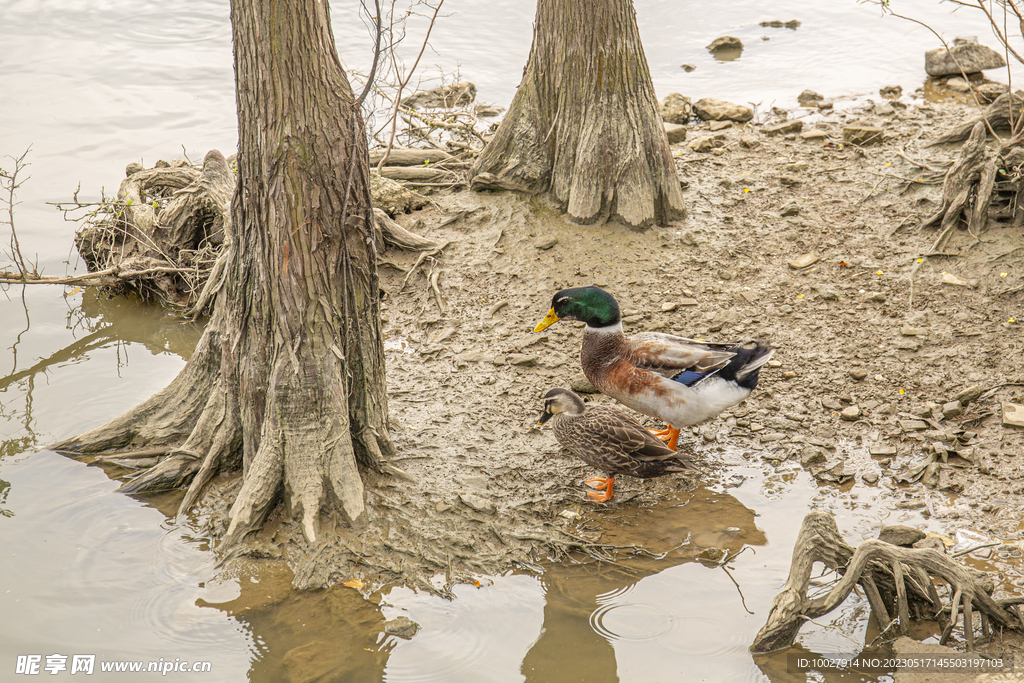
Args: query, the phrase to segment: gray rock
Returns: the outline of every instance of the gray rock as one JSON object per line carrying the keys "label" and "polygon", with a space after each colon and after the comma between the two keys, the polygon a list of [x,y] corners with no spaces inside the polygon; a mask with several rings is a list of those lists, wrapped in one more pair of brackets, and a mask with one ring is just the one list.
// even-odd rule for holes
{"label": "gray rock", "polygon": [[478,495],[469,493],[464,493],[459,495],[461,502],[472,509],[485,514],[494,514],[496,511],[496,506],[490,501]]}
{"label": "gray rock", "polygon": [[723,36],[714,40],[707,47],[708,51],[718,57],[724,52],[739,52],[743,50],[743,45],[739,38],[731,36]]}
{"label": "gray rock", "polygon": [[960,391],[959,393],[954,396],[954,400],[960,401],[961,405],[965,406],[977,400],[984,391],[984,387],[980,385],[974,385]]}
{"label": "gray rock", "polygon": [[417,623],[405,616],[401,616],[394,619],[387,621],[384,626],[384,633],[407,639],[412,637],[417,633],[419,626]]}
{"label": "gray rock", "polygon": [[912,547],[914,543],[926,537],[925,532],[919,529],[903,525],[896,525],[892,526],[886,526],[882,528],[877,539],[891,544],[903,547]]}
{"label": "gray rock", "polygon": [[780,212],[780,217],[787,217],[794,216],[799,214],[801,209],[799,205],[795,203],[791,202],[783,207]]}
{"label": "gray rock", "polygon": [[803,127],[803,121],[793,119],[762,127],[762,132],[768,136],[783,135],[793,133],[793,134],[801,132]]}
{"label": "gray rock", "polygon": [[868,373],[864,370],[860,368],[854,368],[849,371],[850,377],[857,381],[865,379]]}
{"label": "gray rock", "polygon": [[683,64],[682,63],[681,68],[688,73],[693,72],[696,68],[696,66],[691,64]]}
{"label": "gray rock", "polygon": [[902,86],[898,85],[884,86],[879,91],[880,95],[887,98],[897,98],[901,96],[903,91]]}
{"label": "gray rock", "polygon": [[856,405],[852,405],[844,409],[840,413],[841,418],[846,421],[855,421],[861,418],[861,413],[860,408]]}
{"label": "gray rock", "polygon": [[695,152],[702,153],[708,153],[717,148],[722,147],[722,142],[713,136],[704,136],[690,141],[687,146]]}
{"label": "gray rock", "polygon": [[811,104],[825,100],[821,94],[809,89],[806,89],[800,93],[797,98],[799,103],[806,106],[804,103]]}
{"label": "gray rock", "polygon": [[881,103],[875,106],[874,111],[875,115],[882,116],[889,116],[895,114],[895,109],[890,103],[884,102],[886,103]]}
{"label": "gray rock", "polygon": [[506,360],[509,364],[524,367],[535,367],[538,363],[539,357],[531,354],[511,353],[506,356]]}
{"label": "gray rock", "polygon": [[959,401],[952,401],[944,404],[941,409],[943,416],[948,419],[959,416],[962,412],[962,407]]}
{"label": "gray rock", "polygon": [[558,244],[558,238],[553,236],[540,236],[534,242],[534,247],[540,250],[547,250],[552,248]]}
{"label": "gray rock", "polygon": [[702,120],[730,120],[740,122],[745,122],[753,119],[753,113],[750,108],[740,105],[712,98],[703,98],[692,105],[694,111]]}
{"label": "gray rock", "polygon": [[1020,404],[1008,402],[1002,402],[1002,424],[1005,426],[1024,427],[1024,404]]}
{"label": "gray rock", "polygon": [[880,475],[878,471],[872,470],[867,472],[862,475],[862,479],[865,483],[873,485],[879,481]]}
{"label": "gray rock", "polygon": [[795,19],[784,22],[780,20],[764,21],[760,22],[761,27],[784,28],[795,30],[801,25],[800,21]]}
{"label": "gray rock", "polygon": [[935,77],[951,75],[959,75],[962,67],[964,73],[976,73],[986,69],[1006,67],[1004,59],[999,53],[988,47],[976,44],[956,45],[949,49],[942,47],[926,51],[925,56],[925,69],[928,75]]}
{"label": "gray rock", "polygon": [[818,464],[822,464],[826,462],[826,457],[824,451],[820,448],[808,445],[803,448],[800,453],[800,460],[802,467],[807,468]]}
{"label": "gray rock", "polygon": [[659,108],[659,112],[664,122],[680,125],[686,124],[692,116],[693,105],[689,97],[684,96],[679,93],[671,93],[662,99]]}
{"label": "gray rock", "polygon": [[711,121],[708,126],[709,130],[713,132],[721,131],[722,130],[733,127],[733,122],[729,121]]}
{"label": "gray rock", "polygon": [[669,144],[677,144],[685,141],[687,136],[687,128],[683,125],[666,122],[663,124]]}
{"label": "gray rock", "polygon": [[843,127],[843,141],[848,144],[863,146],[879,144],[883,141],[884,129],[866,122],[854,122]]}

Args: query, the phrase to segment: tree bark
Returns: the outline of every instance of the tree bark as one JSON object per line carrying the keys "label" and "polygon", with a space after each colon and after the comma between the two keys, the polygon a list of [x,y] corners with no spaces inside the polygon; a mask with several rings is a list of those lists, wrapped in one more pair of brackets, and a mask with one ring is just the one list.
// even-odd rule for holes
{"label": "tree bark", "polygon": [[472,173],[473,189],[512,189],[535,194],[548,194],[575,220],[585,224],[614,217],[635,228],[664,223],[685,214],[681,190],[657,103],[631,0],[598,0],[582,3],[565,0],[538,0],[533,45],[521,84],[495,136],[482,153]]}
{"label": "tree bark", "polygon": [[280,498],[312,543],[337,512],[347,524],[359,526],[366,518],[362,481],[357,464],[380,470],[394,449],[389,436],[376,265],[376,243],[370,199],[366,141],[359,109],[337,56],[326,3],[313,0],[231,0],[239,127],[238,182],[226,231],[224,271],[211,320],[189,364],[167,389],[105,426],[55,446],[59,450],[83,453],[167,447],[161,463],[124,487],[138,493],[191,483],[180,510],[190,510],[216,473],[241,467],[243,476],[224,541],[229,546],[257,527]]}

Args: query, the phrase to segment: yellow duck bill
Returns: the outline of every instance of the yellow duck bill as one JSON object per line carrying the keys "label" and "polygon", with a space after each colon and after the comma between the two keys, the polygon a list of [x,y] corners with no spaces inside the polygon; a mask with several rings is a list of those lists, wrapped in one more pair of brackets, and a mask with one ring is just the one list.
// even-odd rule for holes
{"label": "yellow duck bill", "polygon": [[560,320],[559,316],[555,312],[554,308],[551,308],[541,322],[537,324],[533,331],[535,333],[541,332]]}

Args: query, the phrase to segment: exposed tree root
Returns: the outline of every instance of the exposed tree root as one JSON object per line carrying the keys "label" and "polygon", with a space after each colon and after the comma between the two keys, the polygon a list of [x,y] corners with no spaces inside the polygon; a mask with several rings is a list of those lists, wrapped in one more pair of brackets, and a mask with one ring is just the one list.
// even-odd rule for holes
{"label": "exposed tree root", "polygon": [[[873,539],[864,542],[855,549],[846,544],[840,536],[833,517],[822,510],[812,510],[804,519],[794,550],[789,577],[782,591],[775,597],[766,623],[759,632],[749,650],[756,653],[774,652],[791,646],[804,622],[821,616],[837,608],[858,584],[862,587],[883,633],[907,632],[911,615],[919,619],[941,619],[947,610],[932,580],[938,579],[949,585],[950,616],[944,628],[941,643],[945,643],[956,625],[961,604],[964,617],[964,633],[968,651],[974,648],[974,610],[980,611],[983,616],[981,626],[983,635],[989,635],[994,628],[1024,631],[1021,619],[1007,608],[1009,604],[994,600],[966,568],[938,550],[904,548]],[[812,566],[818,561],[843,576],[826,595],[816,598],[808,597]]]}
{"label": "exposed tree root", "polygon": [[943,185],[942,203],[939,209],[925,220],[922,227],[926,227],[941,221],[941,232],[931,251],[942,251],[953,230],[960,225],[961,219],[966,214],[968,228],[975,236],[986,227],[997,168],[996,158],[986,145],[986,131],[984,123],[979,122],[974,125],[969,138],[962,148],[960,157],[947,173]]}
{"label": "exposed tree root", "polygon": [[970,119],[963,124],[932,141],[929,146],[963,141],[969,138],[978,123],[993,130],[1011,130],[1019,123],[1024,109],[1022,105],[1024,101],[1024,91],[1017,91],[1013,93],[1005,93],[1001,95],[988,106],[983,113]]}

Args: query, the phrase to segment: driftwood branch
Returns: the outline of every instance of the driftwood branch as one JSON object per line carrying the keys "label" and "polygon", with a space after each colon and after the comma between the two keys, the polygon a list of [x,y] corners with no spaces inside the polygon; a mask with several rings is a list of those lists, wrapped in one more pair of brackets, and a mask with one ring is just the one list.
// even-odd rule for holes
{"label": "driftwood branch", "polygon": [[[950,618],[943,632],[944,643],[956,625],[961,605],[965,620],[964,632],[969,650],[974,645],[973,614],[976,609],[984,615],[984,623],[1019,632],[1023,630],[1021,620],[1008,610],[1006,605],[994,600],[966,568],[938,550],[904,548],[873,539],[864,542],[854,550],[840,536],[833,517],[828,512],[813,510],[805,518],[795,546],[790,573],[783,590],[774,598],[768,618],[749,649],[756,653],[774,652],[791,646],[804,622],[823,615],[837,608],[857,585],[863,587],[883,633],[898,624],[889,615],[899,618],[898,627],[907,632],[912,612],[920,618],[936,619],[945,612],[932,579],[938,579],[948,584],[953,598],[950,607]],[[812,568],[816,561],[843,575],[827,595],[812,599],[808,594]]]}

